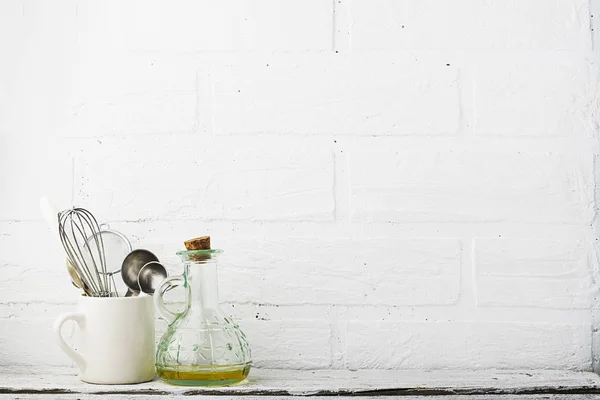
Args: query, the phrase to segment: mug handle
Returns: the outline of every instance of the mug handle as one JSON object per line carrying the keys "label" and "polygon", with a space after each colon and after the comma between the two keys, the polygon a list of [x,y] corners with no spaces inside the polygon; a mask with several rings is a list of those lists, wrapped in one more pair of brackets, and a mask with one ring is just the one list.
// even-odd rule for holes
{"label": "mug handle", "polygon": [[55,337],[57,341],[59,346],[76,364],[79,369],[82,373],[85,371],[86,364],[85,360],[83,356],[80,352],[76,351],[70,346],[66,343],[63,337],[61,332],[63,324],[67,321],[72,320],[76,322],[80,328],[85,323],[85,317],[83,313],[65,313],[57,318],[54,324],[54,329]]}
{"label": "mug handle", "polygon": [[[183,276],[172,276],[164,279],[156,288],[153,297],[155,307],[157,312],[159,316],[163,319],[170,325],[173,323],[179,314],[175,313],[171,311],[165,306],[163,297],[165,292],[177,286],[184,284]],[[189,296],[186,296],[186,310],[189,306]]]}

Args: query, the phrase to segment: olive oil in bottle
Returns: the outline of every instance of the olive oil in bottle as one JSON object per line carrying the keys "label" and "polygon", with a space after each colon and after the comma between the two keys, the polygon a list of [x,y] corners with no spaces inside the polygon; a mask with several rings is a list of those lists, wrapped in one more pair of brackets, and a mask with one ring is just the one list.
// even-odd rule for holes
{"label": "olive oil in bottle", "polygon": [[210,366],[179,366],[175,367],[169,366],[157,366],[157,373],[160,378],[167,383],[175,385],[194,386],[228,385],[243,381],[247,377],[250,370],[250,363],[245,364]]}

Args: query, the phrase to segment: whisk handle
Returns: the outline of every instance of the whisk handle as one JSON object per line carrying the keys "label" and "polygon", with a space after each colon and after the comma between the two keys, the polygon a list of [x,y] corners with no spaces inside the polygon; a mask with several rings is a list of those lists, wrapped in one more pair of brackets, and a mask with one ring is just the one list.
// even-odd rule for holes
{"label": "whisk handle", "polygon": [[56,339],[60,348],[74,361],[82,374],[85,371],[86,363],[81,353],[75,350],[67,344],[62,335],[62,327],[64,323],[70,320],[74,321],[81,327],[85,321],[85,317],[83,313],[65,313],[57,318],[54,324],[54,331]]}
{"label": "whisk handle", "polygon": [[[183,285],[184,281],[183,276],[173,276],[164,279],[156,288],[154,294],[153,298],[156,311],[160,317],[166,321],[169,325],[173,323],[178,316],[178,314],[171,311],[165,306],[163,296],[166,291],[176,286]],[[189,296],[186,296],[186,302],[189,302]],[[189,304],[186,304],[186,310],[189,306]]]}

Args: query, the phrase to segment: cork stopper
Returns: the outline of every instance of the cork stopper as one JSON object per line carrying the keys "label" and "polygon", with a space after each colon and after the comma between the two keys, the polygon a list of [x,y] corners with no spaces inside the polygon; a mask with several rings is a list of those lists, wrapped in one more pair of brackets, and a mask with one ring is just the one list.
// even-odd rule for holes
{"label": "cork stopper", "polygon": [[[210,236],[202,236],[196,238],[190,239],[184,242],[185,247],[188,251],[203,250],[211,250],[210,240]],[[211,258],[211,254],[190,254],[190,260],[195,261],[205,261]]]}
{"label": "cork stopper", "polygon": [[211,249],[210,240],[210,236],[203,236],[191,239],[190,239],[184,242],[185,246],[188,251],[193,250],[209,250]]}

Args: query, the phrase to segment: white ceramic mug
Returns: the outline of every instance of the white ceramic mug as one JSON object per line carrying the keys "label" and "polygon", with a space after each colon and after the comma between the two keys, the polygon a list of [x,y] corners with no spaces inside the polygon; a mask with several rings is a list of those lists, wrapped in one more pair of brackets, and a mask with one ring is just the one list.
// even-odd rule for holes
{"label": "white ceramic mug", "polygon": [[[82,296],[79,300],[78,312],[62,314],[55,322],[54,329],[59,346],[78,366],[80,379],[85,382],[101,384],[129,384],[150,381],[155,377],[155,339],[153,298],[149,296],[104,298]],[[66,343],[61,333],[62,325],[69,320],[74,320],[80,327],[80,349],[76,351]]]}

